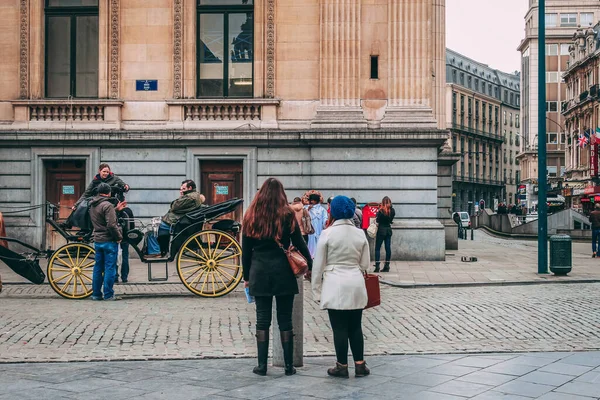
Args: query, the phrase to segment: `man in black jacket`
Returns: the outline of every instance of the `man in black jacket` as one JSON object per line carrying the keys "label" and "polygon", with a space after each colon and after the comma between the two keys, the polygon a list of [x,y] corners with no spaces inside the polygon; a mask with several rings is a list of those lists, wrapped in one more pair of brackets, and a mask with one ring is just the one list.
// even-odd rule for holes
{"label": "man in black jacket", "polygon": [[117,222],[117,211],[121,211],[127,204],[119,201],[115,208],[114,202],[117,200],[111,199],[111,188],[107,183],[102,183],[97,187],[98,195],[91,200],[90,205],[90,216],[94,230],[93,234],[95,250],[95,263],[93,271],[92,286],[93,291],[92,296],[92,300],[119,300],[114,296],[113,286],[115,281],[118,247],[123,238],[121,228]]}

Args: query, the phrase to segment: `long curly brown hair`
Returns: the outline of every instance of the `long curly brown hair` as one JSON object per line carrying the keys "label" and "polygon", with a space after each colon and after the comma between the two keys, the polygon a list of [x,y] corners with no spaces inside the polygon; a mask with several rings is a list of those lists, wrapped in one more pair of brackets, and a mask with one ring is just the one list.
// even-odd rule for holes
{"label": "long curly brown hair", "polygon": [[289,205],[287,201],[287,197],[282,183],[278,179],[272,178],[268,178],[263,184],[259,191],[244,215],[243,224],[244,234],[249,237],[257,239],[274,239],[281,240],[285,228],[295,229],[296,220],[294,217],[294,212]]}
{"label": "long curly brown hair", "polygon": [[385,196],[382,200],[381,205],[380,203],[379,209],[384,215],[389,216],[390,214],[391,209],[392,205],[391,199],[387,196]]}

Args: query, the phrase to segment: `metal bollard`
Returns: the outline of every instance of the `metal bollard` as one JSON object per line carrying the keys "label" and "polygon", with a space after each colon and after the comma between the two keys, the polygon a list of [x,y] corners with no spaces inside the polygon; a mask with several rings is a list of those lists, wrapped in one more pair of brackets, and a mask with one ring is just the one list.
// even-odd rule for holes
{"label": "metal bollard", "polygon": [[471,228],[471,240],[474,240],[474,230],[475,229]]}
{"label": "metal bollard", "polygon": [[[295,296],[293,306],[292,319],[294,335],[294,367],[303,367],[303,317],[304,277],[297,278],[299,293]],[[276,305],[274,304],[272,315],[273,325],[273,334],[271,335],[273,339],[273,351],[272,366],[284,367],[283,349],[281,343],[276,313]]]}

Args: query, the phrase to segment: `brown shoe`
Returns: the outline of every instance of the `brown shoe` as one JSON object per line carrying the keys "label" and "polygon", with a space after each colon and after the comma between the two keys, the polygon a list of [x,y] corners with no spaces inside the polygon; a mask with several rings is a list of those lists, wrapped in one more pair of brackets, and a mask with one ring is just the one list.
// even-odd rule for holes
{"label": "brown shoe", "polygon": [[336,361],[336,366],[327,370],[327,374],[334,377],[349,378],[348,367],[348,365],[341,364],[337,362]]}
{"label": "brown shoe", "polygon": [[370,374],[370,369],[366,367],[366,362],[361,362],[363,363],[355,363],[355,377],[364,377]]}

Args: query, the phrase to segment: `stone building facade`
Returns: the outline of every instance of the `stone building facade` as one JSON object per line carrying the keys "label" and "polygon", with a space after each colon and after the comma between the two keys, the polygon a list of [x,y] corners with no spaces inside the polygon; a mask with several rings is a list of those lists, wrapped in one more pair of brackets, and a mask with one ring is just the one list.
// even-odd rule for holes
{"label": "stone building facade", "polygon": [[473,212],[482,199],[487,207],[492,208],[495,203],[505,202],[514,203],[516,199],[516,181],[518,174],[518,166],[515,158],[518,148],[519,142],[519,75],[501,72],[449,49],[446,50],[447,105],[447,126],[451,133],[452,151],[460,155],[460,161],[453,166],[453,210]]}
{"label": "stone building facade", "polygon": [[[184,178],[194,179],[211,204],[233,196],[242,197],[246,208],[264,179],[272,175],[282,180],[290,198],[316,188],[326,196],[344,194],[356,197],[359,203],[378,202],[387,194],[397,207],[394,258],[439,260],[444,258],[444,223],[450,216],[450,161],[439,153],[447,137],[445,121],[445,0],[384,1],[340,0],[29,0],[5,0],[0,7],[0,208],[37,205],[49,200],[68,207],[94,175],[100,162],[105,162],[133,188],[126,197],[137,217],[144,219],[164,214]],[[8,233],[36,245],[51,245],[53,240],[44,223],[41,208],[22,213],[7,215]],[[64,218],[69,211],[65,206],[60,216]]]}
{"label": "stone building facade", "polygon": [[538,100],[538,0],[529,0],[529,9],[525,17],[525,36],[517,48],[521,53],[522,67],[521,81],[522,99],[521,106],[522,144],[518,157],[521,169],[521,185],[525,187],[523,202],[531,209],[537,207],[538,170],[537,150],[538,116],[538,103],[546,106],[547,173],[550,193],[558,193],[567,168],[565,162],[565,149],[568,144],[566,134],[565,119],[560,113],[567,99],[566,95],[567,87],[561,76],[568,70],[569,50],[573,35],[579,26],[588,27],[594,24],[600,17],[598,2],[591,0],[545,0],[546,46],[546,102]]}
{"label": "stone building facade", "polygon": [[572,43],[569,47],[569,60],[563,78],[567,87],[566,94],[566,100],[562,108],[562,114],[565,119],[566,137],[565,163],[566,169],[563,187],[563,194],[567,202],[567,206],[589,213],[592,209],[600,190],[598,175],[598,146],[600,139],[587,142],[584,146],[579,144],[579,138],[587,132],[590,140],[600,125],[600,93],[599,89],[600,75],[600,41],[597,33],[600,26],[591,27],[578,29],[573,36]]}

